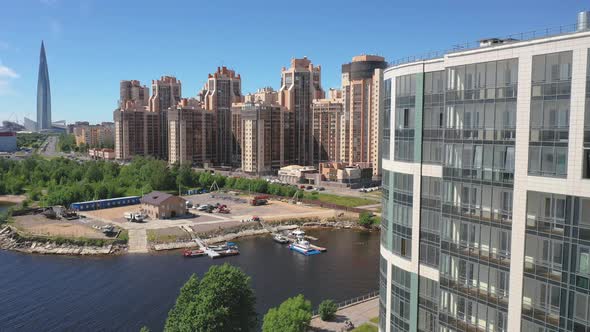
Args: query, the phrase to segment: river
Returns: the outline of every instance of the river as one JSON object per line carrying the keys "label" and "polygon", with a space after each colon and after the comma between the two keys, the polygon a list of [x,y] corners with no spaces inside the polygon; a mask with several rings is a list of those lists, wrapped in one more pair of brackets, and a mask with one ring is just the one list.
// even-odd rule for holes
{"label": "river", "polygon": [[193,272],[201,277],[211,265],[227,262],[239,267],[251,277],[257,301],[256,309],[260,317],[270,308],[278,305],[287,298],[302,293],[312,302],[314,308],[324,299],[330,298],[339,301],[365,294],[378,289],[379,234],[347,230],[312,230],[307,233],[319,239],[313,243],[329,248],[327,253],[306,257],[272,241],[270,237],[253,237],[237,240],[241,255],[218,260],[202,257],[187,259],[182,257],[178,251],[156,254],[92,258],[84,257],[50,256],[28,255],[0,250],[0,330],[47,331],[137,331],[146,324],[152,331],[160,331],[182,285]]}

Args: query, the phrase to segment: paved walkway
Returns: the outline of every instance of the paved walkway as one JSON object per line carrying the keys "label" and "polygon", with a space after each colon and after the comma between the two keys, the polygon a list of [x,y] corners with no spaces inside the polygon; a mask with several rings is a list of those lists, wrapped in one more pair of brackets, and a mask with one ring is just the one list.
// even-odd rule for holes
{"label": "paved walkway", "polygon": [[312,319],[310,326],[312,331],[340,331],[344,326],[344,322],[347,320],[351,320],[355,327],[357,327],[367,322],[371,319],[379,316],[379,298],[377,297],[370,300],[349,306],[341,309],[337,311],[335,321],[327,322],[322,321],[319,316]]}
{"label": "paved walkway", "polygon": [[128,232],[129,236],[128,247],[128,253],[148,253],[148,248],[147,233],[145,229],[129,229]]}

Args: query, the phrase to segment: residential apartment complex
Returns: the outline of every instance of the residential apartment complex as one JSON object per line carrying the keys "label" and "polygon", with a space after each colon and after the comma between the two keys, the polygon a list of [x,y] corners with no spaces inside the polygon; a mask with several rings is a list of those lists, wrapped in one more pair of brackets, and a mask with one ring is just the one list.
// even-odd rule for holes
{"label": "residential apartment complex", "polygon": [[178,106],[167,109],[168,141],[168,159],[169,163],[190,164],[203,164],[212,162],[214,151],[213,131],[211,129],[213,126],[213,114],[203,109],[197,101],[193,99],[190,100],[182,99]]}
{"label": "residential apartment complex", "polygon": [[91,148],[98,147],[114,147],[114,123],[110,122],[105,122],[96,125],[82,124],[74,125],[72,129],[77,146],[84,145]]}
{"label": "residential apartment complex", "polygon": [[381,113],[383,70],[387,65],[383,57],[371,55],[362,55],[353,57],[352,62],[342,65],[342,94],[345,118],[343,122],[342,129],[341,160],[352,165],[359,163],[372,163],[373,173],[377,177],[380,173],[380,154],[379,123]]}
{"label": "residential apartment complex", "polygon": [[232,134],[231,111],[232,103],[241,102],[243,97],[241,91],[241,77],[232,70],[225,67],[218,67],[215,73],[209,74],[208,79],[200,94],[200,98],[206,110],[213,112],[215,126],[213,126],[215,143],[215,163],[219,165],[226,166],[232,165],[232,148],[235,144],[235,139]]}
{"label": "residential apartment complex", "polygon": [[586,24],[588,16],[585,12],[577,31],[528,40],[500,39],[481,40],[480,47],[452,52],[438,58],[394,65],[385,70],[383,88],[382,158],[383,164],[383,204],[380,273],[380,331],[588,331],[590,322],[590,188],[588,156],[590,119],[590,32]]}
{"label": "residential apartment complex", "polygon": [[342,160],[341,155],[341,144],[342,126],[346,126],[344,119],[342,99],[331,98],[333,99],[317,99],[312,102],[313,122],[312,130],[313,140],[313,154],[314,166],[321,162],[336,161]]}
{"label": "residential apartment complex", "polygon": [[310,60],[305,57],[301,59],[292,59],[290,68],[282,68],[281,73],[281,87],[279,91],[279,103],[292,113],[293,121],[286,130],[290,130],[289,136],[292,141],[289,145],[293,146],[291,155],[286,156],[286,159],[293,163],[308,165],[312,164],[313,160],[312,118],[313,116],[311,107],[313,99],[319,99],[324,98],[325,94],[321,86],[321,66],[313,66]]}

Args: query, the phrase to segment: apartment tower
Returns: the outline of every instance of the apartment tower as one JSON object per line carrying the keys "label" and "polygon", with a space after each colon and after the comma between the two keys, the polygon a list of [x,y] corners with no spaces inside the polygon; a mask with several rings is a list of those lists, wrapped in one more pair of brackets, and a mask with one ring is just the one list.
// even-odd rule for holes
{"label": "apartment tower", "polygon": [[588,154],[590,143],[590,33],[588,29],[588,13],[581,13],[577,29],[561,30],[518,36],[522,39],[485,39],[472,48],[457,50],[436,58],[391,65],[384,73],[384,113],[382,126],[383,196],[380,273],[380,331],[588,331],[590,324],[590,189]]}
{"label": "apartment tower", "polygon": [[148,106],[149,98],[149,89],[146,85],[142,86],[140,82],[136,80],[122,80],[120,83],[120,90],[119,107],[124,107],[128,101],[132,101],[136,102],[139,106]]}
{"label": "apartment tower", "polygon": [[158,114],[159,116],[158,127],[160,141],[159,146],[159,153],[155,156],[162,159],[167,159],[168,155],[168,137],[167,116],[167,109],[176,105],[180,102],[182,94],[181,81],[172,76],[163,76],[158,80],[152,80],[152,95],[149,100],[149,110]]}
{"label": "apartment tower", "polygon": [[168,160],[170,164],[202,165],[211,162],[214,147],[213,136],[213,114],[203,109],[196,99],[187,99],[183,98],[177,106],[172,107],[167,110],[168,131],[169,135],[168,140]]}
{"label": "apartment tower", "polygon": [[319,99],[324,98],[325,94],[321,86],[321,66],[314,67],[310,60],[305,57],[301,59],[292,59],[290,68],[282,68],[281,75],[281,87],[279,91],[279,103],[292,113],[292,123],[286,128],[292,150],[285,158],[290,162],[305,165],[311,165],[313,162],[313,146],[312,127],[313,123],[312,102],[315,99]]}
{"label": "apartment tower", "polygon": [[215,73],[209,74],[208,79],[200,94],[201,100],[205,109],[213,112],[214,120],[215,158],[215,164],[222,166],[228,166],[232,165],[232,146],[235,145],[236,138],[232,134],[231,111],[232,103],[242,102],[241,83],[241,77],[232,70],[225,67],[218,67]]}
{"label": "apartment tower", "polygon": [[313,122],[313,139],[314,165],[324,162],[341,162],[341,135],[343,131],[341,127],[343,123],[343,106],[342,99],[338,97],[338,93],[331,89],[330,92],[331,99],[317,99],[312,102]]}
{"label": "apartment tower", "polygon": [[342,128],[343,132],[342,137],[344,141],[341,145],[342,160],[351,165],[358,163],[371,163],[374,177],[380,175],[381,160],[380,151],[381,142],[379,136],[379,125],[381,110],[383,70],[388,66],[383,57],[372,55],[361,55],[353,57],[352,62],[342,65],[342,91],[344,107],[344,119]]}

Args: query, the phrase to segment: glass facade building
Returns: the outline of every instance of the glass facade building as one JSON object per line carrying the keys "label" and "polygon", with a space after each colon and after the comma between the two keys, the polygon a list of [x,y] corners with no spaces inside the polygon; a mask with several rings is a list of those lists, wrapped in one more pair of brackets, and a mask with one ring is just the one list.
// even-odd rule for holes
{"label": "glass facade building", "polygon": [[590,32],[585,30],[530,41],[496,40],[478,48],[450,53],[440,58],[391,66],[384,73],[384,87],[390,88],[384,107],[393,114],[383,118],[383,136],[390,147],[383,147],[383,191],[380,302],[380,331],[590,331],[590,221]]}

